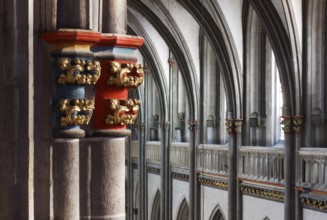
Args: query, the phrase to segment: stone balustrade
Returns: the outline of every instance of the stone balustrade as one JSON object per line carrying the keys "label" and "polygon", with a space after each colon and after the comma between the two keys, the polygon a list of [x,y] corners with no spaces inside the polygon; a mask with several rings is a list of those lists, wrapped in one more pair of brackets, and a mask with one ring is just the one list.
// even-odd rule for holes
{"label": "stone balustrade", "polygon": [[170,160],[171,164],[179,166],[188,167],[189,165],[189,143],[175,142],[173,143],[171,143],[170,158]]}
{"label": "stone balustrade", "polygon": [[298,155],[298,185],[306,186],[323,189],[327,189],[327,148],[300,148]]}
{"label": "stone balustrade", "polygon": [[[238,177],[261,181],[283,184],[284,176],[284,148],[274,147],[251,147],[243,146],[239,148]],[[298,160],[297,180],[298,186],[306,186],[322,190],[327,190],[327,148],[301,148],[297,156]],[[197,149],[197,171],[204,172],[209,174],[228,175],[228,148],[224,145],[199,145]],[[173,142],[170,147],[170,163],[176,166],[189,167],[189,143]],[[160,142],[152,141],[146,142],[146,158],[148,162],[160,163]],[[138,157],[138,141],[131,141],[131,156],[135,161]]]}
{"label": "stone balustrade", "polygon": [[228,167],[227,162],[228,164],[228,147],[224,145],[199,145],[197,153],[197,170],[200,171],[215,174],[227,175]]}
{"label": "stone balustrade", "polygon": [[160,161],[160,149],[161,145],[160,142],[151,141],[147,141],[149,142],[146,142],[146,160],[148,161],[155,162],[159,163]]}
{"label": "stone balustrade", "polygon": [[283,166],[284,162],[284,149],[275,147],[239,147],[239,176],[242,177],[256,180],[260,181],[264,181],[278,183],[282,183],[284,178]]}

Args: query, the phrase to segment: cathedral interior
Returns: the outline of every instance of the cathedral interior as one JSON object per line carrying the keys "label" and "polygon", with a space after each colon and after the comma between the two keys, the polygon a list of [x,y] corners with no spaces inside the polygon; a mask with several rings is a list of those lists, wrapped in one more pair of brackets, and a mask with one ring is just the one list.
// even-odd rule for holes
{"label": "cathedral interior", "polygon": [[322,0],[65,0],[0,0],[0,150],[0,220],[38,219],[71,220],[79,219],[154,220],[297,220],[327,219],[327,65],[327,49],[325,45],[327,37],[327,1]]}

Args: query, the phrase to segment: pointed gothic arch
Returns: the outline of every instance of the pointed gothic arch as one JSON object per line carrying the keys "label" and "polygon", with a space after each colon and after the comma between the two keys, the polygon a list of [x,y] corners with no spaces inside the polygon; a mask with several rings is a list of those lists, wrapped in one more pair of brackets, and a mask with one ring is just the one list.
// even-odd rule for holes
{"label": "pointed gothic arch", "polygon": [[209,220],[224,220],[226,219],[222,211],[220,206],[218,205],[217,205],[212,212],[211,216],[210,216]]}
{"label": "pointed gothic arch", "polygon": [[184,198],[181,203],[179,207],[177,216],[176,220],[188,220],[189,218],[189,206],[185,198]]}
{"label": "pointed gothic arch", "polygon": [[151,218],[151,220],[156,220],[160,219],[160,200],[161,194],[159,189],[158,188],[156,195],[155,195],[152,207]]}

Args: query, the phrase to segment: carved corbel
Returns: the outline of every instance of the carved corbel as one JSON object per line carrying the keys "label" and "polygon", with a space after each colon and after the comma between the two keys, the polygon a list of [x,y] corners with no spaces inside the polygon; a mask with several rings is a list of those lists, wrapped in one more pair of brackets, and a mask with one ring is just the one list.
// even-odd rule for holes
{"label": "carved corbel", "polygon": [[138,64],[123,64],[116,62],[111,62],[110,65],[110,70],[109,72],[110,76],[108,81],[107,82],[108,85],[114,85],[118,87],[122,87],[133,88],[140,86],[143,82],[144,78],[144,74],[143,70],[142,65]]}

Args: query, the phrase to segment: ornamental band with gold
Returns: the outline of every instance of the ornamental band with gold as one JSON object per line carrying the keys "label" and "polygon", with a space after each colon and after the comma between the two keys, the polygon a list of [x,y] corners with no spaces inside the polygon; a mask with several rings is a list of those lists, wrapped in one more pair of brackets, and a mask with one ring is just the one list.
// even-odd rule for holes
{"label": "ornamental band with gold", "polygon": [[68,126],[75,125],[73,126],[82,125],[87,125],[89,122],[92,116],[94,108],[94,102],[93,100],[81,99],[61,99],[59,103],[60,111],[65,113],[65,117],[61,117],[60,122],[61,126]]}
{"label": "ornamental band with gold", "polygon": [[111,62],[110,65],[110,70],[111,76],[110,76],[108,81],[107,82],[108,85],[114,85],[118,87],[124,87],[133,88],[137,87],[142,84],[144,76],[142,65],[136,64],[121,64],[117,62]]}
{"label": "ornamental band with gold", "polygon": [[105,119],[106,124],[113,125],[121,125],[134,124],[136,118],[139,110],[139,107],[140,101],[136,99],[121,100],[115,99],[109,99],[109,110],[113,110],[113,114],[108,114],[106,120]]}
{"label": "ornamental band with gold", "polygon": [[57,61],[58,67],[62,70],[63,74],[61,74],[58,80],[59,85],[60,84],[81,84],[92,85],[96,84],[96,83],[100,76],[100,71],[101,69],[99,61],[92,60],[88,60],[76,59],[72,60],[68,58],[62,58]]}

